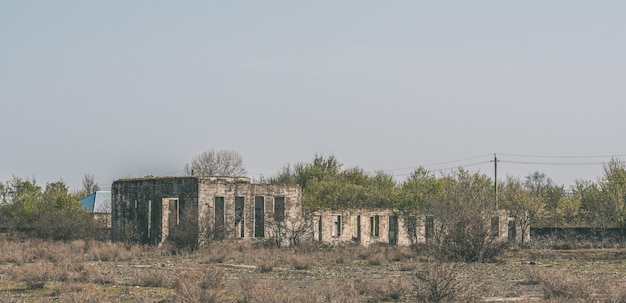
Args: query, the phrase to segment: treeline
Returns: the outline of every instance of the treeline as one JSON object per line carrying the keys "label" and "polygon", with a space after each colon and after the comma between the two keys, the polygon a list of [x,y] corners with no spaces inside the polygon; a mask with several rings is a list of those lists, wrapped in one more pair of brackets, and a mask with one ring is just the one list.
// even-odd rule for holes
{"label": "treeline", "polygon": [[[493,179],[481,173],[471,173],[461,168],[455,172],[443,175],[437,175],[423,168],[417,168],[405,181],[397,182],[392,175],[383,172],[369,173],[358,167],[344,169],[342,164],[333,156],[324,157],[317,155],[312,162],[285,166],[276,176],[262,181],[266,182],[299,184],[303,189],[302,198],[304,207],[311,209],[320,208],[368,207],[373,208],[394,208],[405,214],[426,214],[436,212],[438,208],[461,196],[472,195],[484,204],[495,208],[496,202],[499,208],[510,210],[523,225],[565,227],[571,226],[608,227],[620,227],[622,231],[626,230],[626,165],[620,159],[613,159],[604,165],[601,177],[595,181],[578,180],[570,189],[556,184],[543,173],[535,172],[523,178],[509,177],[498,183],[498,193],[497,200],[494,192]],[[459,199],[457,203],[466,203]]]}
{"label": "treeline", "polygon": [[[107,238],[106,228],[97,224],[79,201],[88,194],[86,190],[70,192],[67,185],[61,181],[46,184],[43,188],[34,179],[30,180],[14,177],[5,183],[0,183],[0,228],[16,234],[46,239],[59,240],[88,239],[98,239]],[[97,189],[97,185],[92,184],[90,189]]]}

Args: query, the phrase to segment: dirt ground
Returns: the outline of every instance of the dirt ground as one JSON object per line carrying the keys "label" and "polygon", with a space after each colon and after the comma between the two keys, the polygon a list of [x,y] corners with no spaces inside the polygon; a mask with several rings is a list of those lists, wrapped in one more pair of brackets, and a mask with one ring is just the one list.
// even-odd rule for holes
{"label": "dirt ground", "polygon": [[415,302],[426,301],[433,289],[453,292],[443,301],[532,302],[552,301],[557,302],[626,302],[626,248],[569,250],[530,249],[505,252],[498,262],[482,264],[439,263],[424,255],[417,255],[409,249],[386,246],[327,248],[310,247],[298,248],[275,248],[239,243],[217,243],[206,249],[188,253],[166,248],[132,246],[102,242],[88,242],[56,243],[36,241],[17,242],[0,241],[0,302]]}

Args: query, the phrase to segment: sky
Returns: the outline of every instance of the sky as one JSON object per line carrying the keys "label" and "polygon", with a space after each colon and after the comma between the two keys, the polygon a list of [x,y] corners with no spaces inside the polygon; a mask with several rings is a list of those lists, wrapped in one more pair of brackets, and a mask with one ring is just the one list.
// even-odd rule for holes
{"label": "sky", "polygon": [[419,165],[442,175],[459,166],[494,177],[494,152],[498,158],[498,177],[521,177],[540,170],[557,183],[569,186],[577,180],[597,180],[610,156],[626,160],[626,83],[626,1],[151,1],[0,1],[0,183],[14,177],[35,178],[40,185],[61,180],[73,189],[80,189],[83,176],[91,173],[105,191],[115,179],[129,177],[183,175],[183,166],[205,150],[234,150],[241,154],[251,178],[275,175],[285,164],[311,161],[316,154],[333,155],[347,168],[357,166],[367,171],[385,171],[402,180]]}

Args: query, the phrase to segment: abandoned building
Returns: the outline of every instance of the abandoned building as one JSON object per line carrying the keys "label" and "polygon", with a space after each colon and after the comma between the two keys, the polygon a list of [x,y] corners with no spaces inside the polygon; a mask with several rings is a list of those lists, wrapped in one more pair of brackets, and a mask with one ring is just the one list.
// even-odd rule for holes
{"label": "abandoned building", "polygon": [[[352,242],[365,246],[377,243],[397,245],[410,245],[424,243],[435,235],[437,220],[430,216],[424,216],[414,219],[410,225],[405,218],[398,216],[396,212],[390,209],[326,209],[312,212],[312,226],[313,240],[319,242],[330,244],[335,244]],[[505,210],[499,210],[494,213],[489,226],[491,236],[501,241],[508,241],[514,243],[519,243],[521,239],[520,226],[513,217],[509,217]],[[524,241],[529,241],[529,233],[526,232]]]}
{"label": "abandoned building", "polygon": [[[320,209],[310,212],[303,212],[299,185],[277,184],[252,184],[248,177],[209,177],[187,176],[183,177],[152,177],[118,180],[113,183],[111,192],[112,214],[111,239],[115,241],[133,241],[148,244],[159,245],[173,235],[186,234],[185,240],[201,243],[207,240],[240,239],[244,240],[263,239],[277,240],[289,245],[295,236],[300,240],[309,240],[332,245],[343,243],[353,243],[365,246],[377,243],[397,245],[408,245],[424,243],[434,236],[437,222],[436,218],[424,216],[410,220],[400,217],[393,209]],[[503,210],[494,211],[489,227],[491,236],[499,240],[518,243],[522,234],[518,223]],[[524,242],[528,241],[530,232],[526,232]]]}
{"label": "abandoned building", "polygon": [[300,186],[293,185],[252,184],[248,177],[212,177],[187,176],[183,177],[152,177],[116,180],[112,185],[112,220],[111,237],[113,241],[122,241],[131,240],[147,244],[158,245],[167,239],[168,235],[182,231],[193,241],[200,241],[212,239],[255,239],[271,237],[276,224],[288,224],[303,217],[300,196]]}

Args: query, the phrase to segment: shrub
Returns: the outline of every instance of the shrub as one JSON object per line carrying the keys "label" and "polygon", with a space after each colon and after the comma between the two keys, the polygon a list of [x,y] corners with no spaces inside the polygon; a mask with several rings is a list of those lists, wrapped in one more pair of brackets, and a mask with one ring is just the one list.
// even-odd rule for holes
{"label": "shrub", "polygon": [[197,302],[202,303],[221,302],[223,298],[223,294],[225,275],[223,269],[215,267],[209,267],[204,269],[191,269],[179,274],[175,280],[173,285],[176,295],[176,302],[190,302],[188,303]]}
{"label": "shrub", "polygon": [[135,279],[133,285],[137,286],[148,287],[169,287],[169,276],[161,270],[157,270],[151,269],[153,270],[141,270],[136,274]]}
{"label": "shrub", "polygon": [[540,284],[544,294],[544,298],[549,299],[590,299],[592,296],[592,290],[589,285],[589,281],[573,274],[565,269],[537,269],[529,271],[528,280]]}
{"label": "shrub", "polygon": [[311,264],[311,259],[305,256],[293,255],[291,258],[291,264],[295,270],[305,270],[310,268]]}
{"label": "shrub", "polygon": [[416,280],[413,285],[416,292],[416,296],[420,301],[427,302],[455,302],[459,301],[472,302],[477,301],[479,293],[479,286],[475,282],[481,280],[458,276],[462,265],[458,263],[443,263],[435,262],[427,264],[426,268],[415,273]]}

